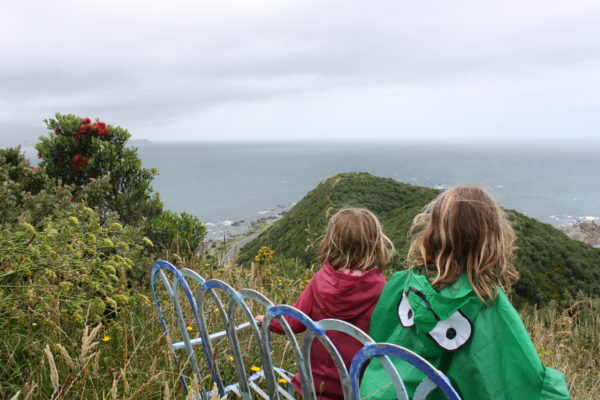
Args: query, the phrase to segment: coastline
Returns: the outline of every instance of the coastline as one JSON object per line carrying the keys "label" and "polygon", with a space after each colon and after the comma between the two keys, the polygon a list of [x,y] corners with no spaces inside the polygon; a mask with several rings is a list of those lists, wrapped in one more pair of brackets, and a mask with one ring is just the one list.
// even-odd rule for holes
{"label": "coastline", "polygon": [[593,247],[600,249],[600,225],[597,224],[595,219],[593,220],[578,220],[569,225],[563,226],[560,229],[562,232],[572,239],[581,241]]}

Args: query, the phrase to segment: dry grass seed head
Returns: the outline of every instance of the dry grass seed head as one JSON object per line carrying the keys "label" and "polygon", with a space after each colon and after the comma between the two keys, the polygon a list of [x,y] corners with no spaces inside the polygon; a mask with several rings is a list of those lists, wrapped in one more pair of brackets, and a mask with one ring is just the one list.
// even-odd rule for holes
{"label": "dry grass seed head", "polygon": [[58,343],[57,345],[56,343],[56,347],[67,364],[70,368],[74,369],[75,367],[75,362],[71,356],[68,353],[66,349],[63,345]]}
{"label": "dry grass seed head", "polygon": [[90,352],[98,345],[98,342],[93,342],[102,326],[101,323],[89,332],[89,326],[85,326],[83,331],[81,352],[78,360],[80,368],[84,368],[84,367],[90,360],[90,359],[96,355]]}
{"label": "dry grass seed head", "polygon": [[49,366],[50,370],[50,375],[51,383],[55,394],[58,390],[59,386],[59,377],[54,358],[50,350],[49,345],[46,345],[44,349]]}

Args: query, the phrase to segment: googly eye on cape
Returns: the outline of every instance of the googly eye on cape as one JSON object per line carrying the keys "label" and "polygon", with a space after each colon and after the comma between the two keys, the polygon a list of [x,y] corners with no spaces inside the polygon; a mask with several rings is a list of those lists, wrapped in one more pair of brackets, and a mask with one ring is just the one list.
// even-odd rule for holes
{"label": "googly eye on cape", "polygon": [[414,312],[408,300],[407,293],[403,291],[401,299],[399,303],[397,312],[401,325],[406,328],[414,326]]}
{"label": "googly eye on cape", "polygon": [[459,310],[457,310],[448,319],[438,321],[436,325],[428,334],[434,341],[437,344],[446,351],[455,351],[463,346],[471,339],[473,331],[472,325],[469,319]]}

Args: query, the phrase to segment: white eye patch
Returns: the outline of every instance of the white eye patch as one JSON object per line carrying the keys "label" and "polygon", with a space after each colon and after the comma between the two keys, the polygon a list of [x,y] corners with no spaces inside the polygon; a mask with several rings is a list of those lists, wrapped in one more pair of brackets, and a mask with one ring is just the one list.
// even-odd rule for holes
{"label": "white eye patch", "polygon": [[414,326],[414,313],[408,299],[407,294],[403,291],[401,299],[399,303],[397,312],[401,325],[406,328]]}
{"label": "white eye patch", "polygon": [[467,317],[458,310],[445,320],[438,321],[435,327],[429,332],[429,336],[442,348],[447,351],[453,351],[457,350],[468,342],[471,338],[473,329],[471,323]]}

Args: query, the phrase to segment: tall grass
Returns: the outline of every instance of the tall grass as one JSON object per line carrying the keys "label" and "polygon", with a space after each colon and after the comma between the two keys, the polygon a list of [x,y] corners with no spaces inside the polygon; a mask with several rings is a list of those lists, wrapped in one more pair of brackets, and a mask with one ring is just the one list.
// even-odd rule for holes
{"label": "tall grass", "polygon": [[553,303],[542,309],[532,308],[527,308],[521,311],[521,315],[529,332],[543,363],[561,371],[566,376],[572,398],[585,400],[600,399],[600,299],[596,298],[582,297],[567,308],[560,307]]}
{"label": "tall grass", "polygon": [[[190,367],[183,356],[177,366],[170,354],[153,304],[141,302],[121,313],[115,320],[74,331],[72,327],[58,325],[40,334],[35,332],[36,326],[26,327],[22,334],[0,339],[1,367],[0,399],[99,399],[106,400],[139,399],[167,399],[184,397],[177,371],[180,367],[190,376]],[[600,398],[600,299],[583,297],[566,309],[553,304],[543,309],[527,308],[520,313],[544,363],[563,372],[566,376],[573,399],[595,400]],[[250,287],[263,292],[275,303],[290,303],[294,301],[313,272],[294,265],[274,263],[270,265],[249,267],[207,265],[193,258],[185,260],[173,255],[166,255],[179,266],[194,269],[206,278],[221,279],[235,288]],[[226,384],[235,380],[227,342],[224,338],[215,343],[215,352]],[[284,339],[275,337],[274,362],[293,370],[295,366],[291,352]],[[255,344],[250,333],[241,333],[240,338],[245,354],[246,367],[260,366]],[[208,323],[212,331],[223,329],[213,305],[207,304]],[[209,388],[212,383],[207,380],[200,382],[190,379],[187,384]],[[198,335],[190,320],[190,336]],[[145,295],[150,297],[149,289],[143,289]],[[173,340],[180,340],[179,335],[174,335]],[[168,325],[176,326],[171,318]],[[260,312],[260,308],[254,307],[254,312]],[[29,351],[23,353],[25,345]]]}

